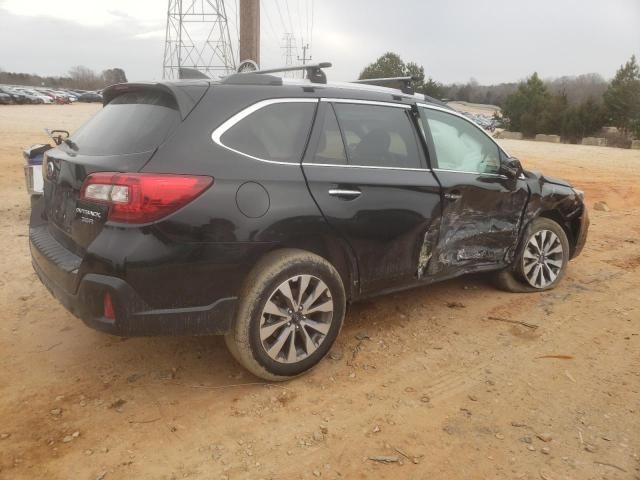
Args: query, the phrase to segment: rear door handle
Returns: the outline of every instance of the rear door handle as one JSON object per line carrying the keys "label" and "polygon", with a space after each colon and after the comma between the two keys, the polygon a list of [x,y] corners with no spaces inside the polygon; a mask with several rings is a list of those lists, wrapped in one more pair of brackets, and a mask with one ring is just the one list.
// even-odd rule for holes
{"label": "rear door handle", "polygon": [[337,188],[335,189],[331,189],[328,191],[329,195],[336,197],[342,198],[348,200],[357,199],[362,193],[360,190],[352,189],[345,189]]}
{"label": "rear door handle", "polygon": [[453,201],[460,200],[458,199],[462,198],[462,194],[458,191],[451,191],[453,192],[448,192],[444,194],[444,197],[449,200]]}

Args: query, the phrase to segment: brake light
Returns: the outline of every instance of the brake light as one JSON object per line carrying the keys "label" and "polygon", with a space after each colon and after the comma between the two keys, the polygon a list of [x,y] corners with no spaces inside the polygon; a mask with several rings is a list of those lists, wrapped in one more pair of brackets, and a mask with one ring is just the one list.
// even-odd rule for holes
{"label": "brake light", "polygon": [[108,217],[110,221],[138,224],[153,222],[174,212],[195,199],[211,186],[214,181],[213,177],[182,175],[139,173],[123,173],[102,172],[89,175],[81,188],[81,199],[106,204],[110,206]]}
{"label": "brake light", "polygon": [[111,320],[115,320],[115,313],[112,298],[110,292],[105,292],[104,297],[103,304],[104,302],[103,311],[103,316],[107,319]]}

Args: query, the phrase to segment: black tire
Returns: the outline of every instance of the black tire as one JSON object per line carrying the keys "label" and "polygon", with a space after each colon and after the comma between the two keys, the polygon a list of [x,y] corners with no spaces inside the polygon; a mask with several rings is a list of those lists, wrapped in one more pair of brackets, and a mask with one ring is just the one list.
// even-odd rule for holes
{"label": "black tire", "polygon": [[[256,376],[271,381],[285,381],[302,374],[316,366],[329,351],[340,331],[343,323],[346,309],[346,297],[343,284],[339,274],[329,262],[321,257],[306,251],[293,249],[284,249],[270,253],[258,262],[244,282],[234,323],[230,333],[225,336],[225,342],[232,356],[244,367]],[[326,289],[324,294],[332,303],[332,311],[330,321],[325,324],[328,330],[319,342],[312,344],[317,349],[301,360],[290,363],[278,361],[270,356],[261,337],[261,324],[268,313],[264,312],[266,304],[285,282],[295,281],[301,275],[310,276],[318,286],[322,281]],[[291,346],[291,338],[297,338],[299,343],[309,336],[307,327],[304,336],[300,333],[294,334],[285,341],[285,345]],[[278,330],[283,336],[285,328],[291,328],[293,320]]]}
{"label": "black tire", "polygon": [[[495,275],[495,282],[498,288],[509,292],[518,293],[532,293],[545,291],[553,289],[561,282],[565,275],[570,257],[570,245],[566,234],[563,228],[556,222],[547,218],[540,217],[534,220],[528,228],[513,264],[510,268],[500,272]],[[542,231],[549,231],[554,233],[557,237],[562,247],[562,264],[554,280],[545,285],[539,286],[535,286],[528,280],[524,270],[524,256],[527,249],[526,247],[529,241],[533,236]]]}

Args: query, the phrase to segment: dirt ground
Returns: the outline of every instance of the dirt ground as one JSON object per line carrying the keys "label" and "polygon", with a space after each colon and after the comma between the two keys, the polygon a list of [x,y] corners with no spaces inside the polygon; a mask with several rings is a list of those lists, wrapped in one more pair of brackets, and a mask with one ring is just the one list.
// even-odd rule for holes
{"label": "dirt ground", "polygon": [[[119,339],[90,330],[61,307],[38,281],[30,265],[27,231],[29,201],[24,186],[20,147],[45,140],[42,127],[75,128],[100,107],[93,105],[64,106],[0,106],[0,282],[0,479],[315,479],[389,478],[394,479],[640,479],[640,151],[501,140],[507,150],[519,157],[528,168],[569,179],[586,191],[589,206],[605,200],[611,212],[592,211],[592,228],[586,251],[571,264],[566,279],[554,292],[518,295],[496,291],[484,277],[465,278],[361,303],[353,307],[331,356],[308,375],[285,384],[267,385],[243,371],[227,353],[220,338]],[[488,318],[492,317],[534,325],[538,328]],[[370,459],[388,456],[389,464]]]}

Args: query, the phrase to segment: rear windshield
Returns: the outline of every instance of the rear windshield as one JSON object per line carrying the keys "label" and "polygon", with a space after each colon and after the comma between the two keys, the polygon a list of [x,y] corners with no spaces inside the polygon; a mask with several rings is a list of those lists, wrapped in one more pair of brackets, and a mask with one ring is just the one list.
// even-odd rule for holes
{"label": "rear windshield", "polygon": [[138,153],[156,149],[180,122],[180,114],[174,98],[167,93],[152,91],[126,92],[114,99],[71,137],[78,147],[78,152],[87,155],[112,155]]}

